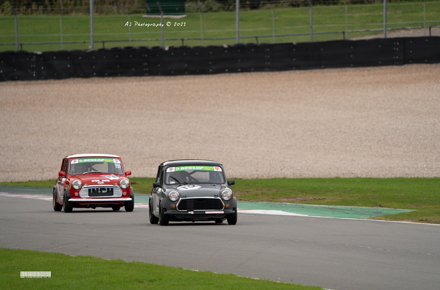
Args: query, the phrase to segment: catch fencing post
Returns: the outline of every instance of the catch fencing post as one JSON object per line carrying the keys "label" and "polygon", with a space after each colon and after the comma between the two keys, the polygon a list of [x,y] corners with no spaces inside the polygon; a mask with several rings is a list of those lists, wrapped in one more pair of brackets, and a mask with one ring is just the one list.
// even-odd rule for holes
{"label": "catch fencing post", "polygon": [[273,10],[271,8],[272,18],[272,33],[273,43],[275,43],[275,27],[274,20],[275,22],[274,18],[275,19]]}
{"label": "catch fencing post", "polygon": [[384,38],[387,38],[387,0],[383,0],[383,28]]}
{"label": "catch fencing post", "polygon": [[236,42],[238,45],[239,41],[239,14],[240,4],[240,0],[236,0]]}
{"label": "catch fencing post", "polygon": [[161,15],[160,19],[161,29],[161,47],[164,48],[164,38],[163,21],[163,11],[159,2],[157,2],[157,5],[159,9]]}
{"label": "catch fencing post", "polygon": [[131,23],[130,14],[128,17],[128,21],[129,25],[128,26],[129,40],[129,44],[131,47]]}
{"label": "catch fencing post", "polygon": [[94,0],[90,0],[90,49],[93,50],[94,50],[94,37],[93,16],[93,10]]}
{"label": "catch fencing post", "polygon": [[62,19],[60,15],[59,19],[60,23],[60,38],[61,46],[61,50],[63,50],[63,41],[62,26]]}
{"label": "catch fencing post", "polygon": [[16,46],[16,51],[19,51],[18,33],[18,17],[16,12],[13,6],[11,4],[11,9],[14,14],[15,18],[15,30]]}
{"label": "catch fencing post", "polygon": [[313,1],[309,0],[308,1],[310,8],[310,42],[313,42],[313,7],[312,2]]}
{"label": "catch fencing post", "polygon": [[63,50],[63,42],[62,27],[62,21],[61,17],[63,16],[61,16],[63,13],[63,9],[62,0],[60,0],[60,19],[59,17],[60,23],[60,38],[61,46],[61,50]]}
{"label": "catch fencing post", "polygon": [[345,3],[345,26],[344,41],[345,39],[345,33],[347,33],[348,29],[348,8],[346,4],[346,1]]}
{"label": "catch fencing post", "polygon": [[203,47],[203,26],[202,15],[200,5],[200,0],[198,0],[198,7],[200,18],[200,23],[201,39],[201,44]]}
{"label": "catch fencing post", "polygon": [[423,3],[423,11],[424,23],[423,28],[424,26],[424,36],[426,36],[426,5],[427,4]]}

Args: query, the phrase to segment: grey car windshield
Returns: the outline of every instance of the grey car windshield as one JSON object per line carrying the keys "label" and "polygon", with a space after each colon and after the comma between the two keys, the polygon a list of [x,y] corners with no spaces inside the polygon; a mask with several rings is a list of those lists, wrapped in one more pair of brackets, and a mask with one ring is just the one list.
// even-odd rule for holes
{"label": "grey car windshield", "polygon": [[82,174],[104,173],[115,174],[123,174],[122,165],[120,160],[115,158],[80,158],[76,159],[71,159],[69,169],[69,174],[73,175]]}
{"label": "grey car windshield", "polygon": [[177,167],[168,167],[166,171],[165,180],[165,184],[187,184],[220,183],[225,183],[224,173],[221,167],[215,166],[179,166]]}

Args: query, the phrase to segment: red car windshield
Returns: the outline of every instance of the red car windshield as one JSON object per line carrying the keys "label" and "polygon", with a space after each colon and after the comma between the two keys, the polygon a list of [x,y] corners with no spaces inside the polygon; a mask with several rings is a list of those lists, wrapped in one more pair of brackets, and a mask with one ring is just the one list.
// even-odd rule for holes
{"label": "red car windshield", "polygon": [[120,160],[116,158],[79,158],[75,159],[71,159],[69,163],[69,175],[86,174],[100,173],[117,174],[123,174],[122,164]]}

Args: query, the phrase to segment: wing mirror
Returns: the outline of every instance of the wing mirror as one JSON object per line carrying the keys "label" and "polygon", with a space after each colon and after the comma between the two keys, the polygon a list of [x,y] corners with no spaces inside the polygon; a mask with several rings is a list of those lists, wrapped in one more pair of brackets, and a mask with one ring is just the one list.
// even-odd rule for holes
{"label": "wing mirror", "polygon": [[65,177],[66,173],[63,171],[59,171],[58,176],[61,177]]}
{"label": "wing mirror", "polygon": [[235,180],[228,180],[227,182],[228,186],[235,185]]}
{"label": "wing mirror", "polygon": [[158,182],[154,182],[153,184],[153,188],[157,188],[156,192],[157,194],[161,194],[163,191],[163,190],[160,186],[162,185]]}
{"label": "wing mirror", "polygon": [[125,174],[127,176],[131,175],[131,171],[126,171]]}

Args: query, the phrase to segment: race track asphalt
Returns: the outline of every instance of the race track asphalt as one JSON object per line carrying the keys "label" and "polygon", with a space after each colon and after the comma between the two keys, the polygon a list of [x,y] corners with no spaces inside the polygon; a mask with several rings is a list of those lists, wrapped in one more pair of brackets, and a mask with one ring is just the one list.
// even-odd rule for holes
{"label": "race track asphalt", "polygon": [[104,210],[84,210],[74,209],[74,213],[53,212],[50,201],[6,196],[0,196],[0,244],[3,248],[26,249],[75,255],[94,256],[109,259],[120,259],[222,273],[231,273],[243,276],[281,281],[341,290],[364,289],[437,289],[440,284],[440,248],[438,244],[440,237],[440,226],[434,225],[326,218],[244,214],[239,214],[238,224],[234,226],[210,223],[178,223],[165,227],[148,224],[148,208],[136,208],[132,213]]}

